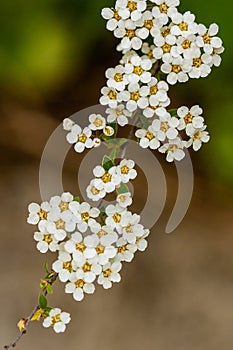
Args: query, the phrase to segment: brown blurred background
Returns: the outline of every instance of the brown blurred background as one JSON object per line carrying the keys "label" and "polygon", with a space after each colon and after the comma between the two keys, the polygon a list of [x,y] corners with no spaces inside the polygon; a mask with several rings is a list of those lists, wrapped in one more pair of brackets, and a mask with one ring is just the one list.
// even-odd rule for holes
{"label": "brown blurred background", "polygon": [[[72,322],[65,334],[57,335],[36,323],[31,325],[28,336],[18,345],[18,349],[62,349],[105,350],[109,349],[204,350],[233,350],[233,240],[232,207],[233,192],[232,101],[233,92],[232,73],[232,5],[228,0],[196,1],[190,4],[189,0],[182,0],[182,10],[190,10],[197,14],[197,21],[208,25],[215,21],[221,26],[220,34],[226,47],[221,68],[215,69],[210,77],[171,88],[171,95],[174,106],[200,104],[204,109],[212,141],[197,154],[192,154],[195,173],[195,186],[193,200],[185,219],[172,235],[164,235],[165,227],[176,197],[177,181],[174,167],[164,165],[169,186],[166,208],[150,237],[150,246],[146,254],[138,254],[134,262],[124,266],[122,283],[107,292],[98,287],[95,295],[78,304],[63,292],[63,285],[57,283],[54,296],[50,299],[52,304],[72,313]],[[1,212],[1,226],[0,264],[1,286],[0,344],[5,344],[17,334],[16,322],[21,318],[28,315],[36,303],[39,281],[43,274],[42,266],[46,258],[37,252],[32,237],[33,227],[26,224],[27,206],[30,201],[40,201],[38,178],[40,158],[47,140],[63,118],[98,102],[100,88],[104,85],[104,69],[118,63],[119,56],[114,50],[116,42],[111,33],[105,31],[105,23],[100,16],[101,7],[112,6],[113,2],[74,0],[44,0],[32,3],[27,0],[16,0],[12,2],[0,1],[0,83],[1,139],[0,188],[2,201]],[[64,171],[65,190],[77,192],[76,179],[73,169],[79,162],[77,155],[70,152]]]}

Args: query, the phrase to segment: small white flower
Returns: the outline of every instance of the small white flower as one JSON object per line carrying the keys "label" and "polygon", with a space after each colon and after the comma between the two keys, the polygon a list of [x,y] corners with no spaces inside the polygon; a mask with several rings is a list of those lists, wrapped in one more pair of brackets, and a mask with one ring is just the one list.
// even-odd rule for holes
{"label": "small white flower", "polygon": [[93,146],[94,148],[98,148],[101,144],[102,143],[101,139],[97,138],[94,138],[93,141]]}
{"label": "small white flower", "polygon": [[31,203],[28,207],[29,215],[27,219],[27,222],[30,224],[35,225],[39,223],[39,221],[43,220],[47,220],[48,214],[50,212],[51,208],[49,203],[48,202],[44,202],[40,205],[36,203]]}
{"label": "small white flower", "polygon": [[58,241],[52,234],[48,233],[47,226],[47,222],[45,221],[41,221],[39,224],[39,232],[35,232],[34,235],[34,240],[38,242],[37,245],[37,249],[42,253],[47,253],[48,249],[49,250],[53,252],[57,251],[59,248]]}
{"label": "small white flower", "polygon": [[121,97],[126,103],[126,107],[128,111],[133,112],[139,107],[139,108],[143,109],[147,107],[149,105],[147,95],[147,91],[142,87],[137,83],[134,84],[132,83],[128,85],[128,90],[121,92]]}
{"label": "small white flower", "polygon": [[70,322],[71,318],[69,313],[65,312],[62,312],[59,308],[55,308],[50,311],[49,316],[44,319],[43,324],[44,327],[47,328],[51,326],[52,326],[55,332],[57,333],[61,333],[65,331],[66,329],[66,325]]}
{"label": "small white flower", "polygon": [[166,138],[170,140],[171,140],[175,139],[178,135],[177,126],[178,128],[179,123],[178,119],[176,117],[172,117],[164,108],[161,108],[157,110],[156,114],[158,115],[159,119],[155,119],[152,124],[153,129],[156,131],[156,135],[158,139],[159,140],[164,142]]}
{"label": "small white flower", "polygon": [[178,138],[177,138],[173,140],[169,140],[169,142],[160,147],[159,150],[162,153],[167,153],[167,155],[166,159],[168,162],[172,162],[175,160],[179,161],[183,159],[185,156],[185,152],[183,151],[184,147],[184,142]]}
{"label": "small white flower", "polygon": [[127,262],[131,262],[133,260],[135,251],[133,246],[129,244],[125,238],[121,237],[122,238],[119,238],[116,244],[118,252],[117,255],[114,260],[119,262],[123,262],[123,261]]}
{"label": "small white flower", "polygon": [[150,232],[148,229],[145,229],[144,233],[141,237],[137,237],[136,240],[137,241],[133,244],[130,244],[130,249],[135,252],[138,251],[144,252],[147,248],[148,247],[148,243],[146,239],[149,236]]}
{"label": "small white flower", "polygon": [[158,140],[156,135],[157,133],[151,125],[150,127],[149,125],[148,130],[142,129],[137,130],[135,134],[136,137],[140,139],[139,144],[142,148],[149,148],[154,150],[159,148],[160,144],[160,141]]}
{"label": "small white flower", "polygon": [[110,126],[106,126],[103,131],[106,136],[109,137],[113,136],[115,132],[114,128]]}
{"label": "small white flower", "polygon": [[61,252],[59,255],[58,259],[52,264],[52,268],[57,274],[58,272],[58,276],[61,282],[67,282],[69,279],[71,275],[71,273],[77,269],[77,265],[75,261],[73,261],[71,255],[65,252]]}
{"label": "small white flower", "polygon": [[109,205],[106,207],[106,211],[107,217],[105,221],[107,226],[109,226],[113,228],[113,229],[115,228],[118,230],[116,231],[121,230],[121,222],[124,216],[128,213],[126,209],[122,207],[118,204],[114,205]]}
{"label": "small white flower", "polygon": [[78,270],[77,272],[72,273],[69,280],[70,282],[67,283],[65,288],[65,292],[69,294],[73,294],[73,296],[74,300],[78,301],[82,301],[84,298],[84,293],[89,294],[94,294],[95,288],[94,284],[86,281],[86,277],[84,272],[82,270]]}
{"label": "small white flower", "polygon": [[127,242],[131,244],[135,244],[136,242],[137,237],[142,237],[144,233],[144,229],[143,225],[140,224],[140,215],[130,213],[122,219],[121,226],[122,224],[121,232],[119,232]]}
{"label": "small white flower", "polygon": [[205,53],[201,55],[200,52],[196,56],[191,58],[190,61],[188,58],[186,61],[190,66],[190,68],[188,72],[189,77],[192,78],[198,79],[201,77],[206,77],[211,73],[211,69],[210,64],[211,66],[212,58],[210,54]]}
{"label": "small white flower", "polygon": [[119,273],[122,268],[122,264],[119,262],[114,262],[113,264],[109,263],[103,266],[103,271],[98,278],[97,283],[98,281],[98,284],[103,286],[104,289],[108,289],[112,287],[112,283],[118,283],[121,281],[121,277]]}
{"label": "small white flower", "polygon": [[178,82],[183,83],[187,82],[189,78],[187,72],[191,71],[190,70],[190,62],[185,61],[181,56],[180,56],[173,58],[171,62],[162,63],[161,70],[163,73],[168,74],[167,78],[167,82],[171,85],[175,85]]}
{"label": "small white flower", "polygon": [[217,24],[213,23],[208,30],[203,24],[199,24],[198,29],[198,36],[196,39],[196,44],[201,48],[203,48],[205,53],[209,53],[210,54],[212,53],[214,49],[218,49],[222,47],[222,40],[215,35],[219,32],[219,28]]}
{"label": "small white flower", "polygon": [[47,229],[49,233],[53,234],[55,238],[59,241],[61,241],[66,237],[67,233],[68,232],[72,232],[75,230],[77,222],[76,218],[70,210],[66,210],[62,212],[59,209],[58,211],[55,207],[48,215],[48,220]]}
{"label": "small white flower", "polygon": [[151,10],[155,19],[159,22],[161,26],[164,25],[166,25],[171,17],[173,15],[177,13],[177,11],[176,7],[179,6],[180,1],[178,0],[152,0],[150,1],[158,5]]}
{"label": "small white flower", "polygon": [[104,188],[101,189],[101,190],[95,187],[96,180],[94,178],[90,183],[86,190],[87,196],[87,197],[93,201],[98,201],[106,196],[106,192]]}
{"label": "small white flower", "polygon": [[71,238],[65,243],[65,250],[70,254],[72,254],[72,256],[75,262],[80,263],[84,263],[86,259],[91,259],[95,257],[96,257],[96,252],[93,246],[90,245],[88,240],[87,237],[83,238],[82,234],[78,232],[77,232],[73,234],[72,234]]}
{"label": "small white flower", "polygon": [[108,20],[107,24],[106,26],[109,31],[113,31],[118,27],[119,23],[122,19],[122,18],[119,14],[117,10],[113,10],[109,8],[104,8],[101,13],[103,18],[107,20]]}
{"label": "small white flower", "polygon": [[125,159],[120,162],[120,163],[116,168],[116,172],[119,176],[121,178],[121,182],[126,183],[127,183],[131,180],[135,179],[137,175],[137,173],[135,169],[134,170],[135,162],[132,160],[127,160]]}
{"label": "small white flower", "polygon": [[121,207],[126,208],[130,206],[131,206],[132,202],[132,196],[130,192],[126,192],[126,193],[119,194],[116,199],[116,200]]}
{"label": "small white flower", "polygon": [[112,228],[112,227],[106,225],[102,226],[99,224],[95,226],[97,227],[92,228],[91,232],[92,231],[95,235],[96,233],[98,237],[104,239],[104,242],[109,245],[116,243],[117,239],[118,239],[118,235]]}
{"label": "small white flower", "polygon": [[74,122],[70,119],[69,118],[65,118],[63,121],[63,129],[67,131],[71,131],[72,128],[75,124],[75,122]]}
{"label": "small white flower", "polygon": [[128,117],[129,119],[132,115],[132,113],[127,110],[123,104],[121,104],[116,107],[118,108],[109,108],[106,110],[107,118],[108,123],[116,122],[122,127],[128,124]]}
{"label": "small white flower", "polygon": [[131,60],[131,63],[126,64],[125,66],[125,70],[128,82],[131,83],[137,83],[141,82],[146,84],[150,82],[151,80],[151,75],[150,71],[152,67],[152,63],[151,60],[146,57],[134,56],[133,56]]}
{"label": "small white flower", "polygon": [[175,45],[176,45],[177,39],[174,35],[169,34],[164,37],[164,36],[160,34],[154,38],[155,49],[154,47],[153,54],[154,58],[159,59],[163,59],[161,60],[166,61],[166,58],[174,57],[172,53],[174,52],[172,50]]}
{"label": "small white flower", "polygon": [[132,49],[137,50],[141,49],[143,42],[139,35],[139,30],[136,25],[132,20],[127,20],[125,21],[121,21],[118,28],[114,31],[114,35],[118,38],[122,39],[118,49],[128,51]]}
{"label": "small white flower", "polygon": [[100,99],[100,104],[105,106],[107,105],[111,108],[117,108],[118,102],[119,102],[123,101],[120,99],[119,92],[118,93],[115,89],[107,87],[103,87],[101,90],[102,95]]}
{"label": "small white flower", "polygon": [[153,51],[155,47],[155,45],[149,45],[149,43],[145,42],[144,42],[141,49],[142,53],[144,53],[151,61],[153,65],[156,61],[156,60],[153,56]]}
{"label": "small white flower", "polygon": [[93,283],[96,279],[97,276],[101,274],[102,268],[100,264],[99,264],[97,259],[89,259],[84,262],[80,263],[78,263],[78,266],[77,273],[81,272],[79,271],[83,272],[83,280],[84,278],[87,283]]}
{"label": "small white flower", "polygon": [[94,131],[98,130],[102,130],[104,129],[106,125],[106,121],[104,117],[103,117],[99,114],[91,114],[89,117],[89,121],[91,124],[89,126],[90,129]]}
{"label": "small white flower", "polygon": [[221,63],[222,59],[220,55],[225,51],[224,47],[222,47],[218,49],[214,49],[211,55],[211,62],[209,64],[211,68],[214,64],[215,67],[219,67]]}
{"label": "small white flower", "polygon": [[190,135],[190,139],[187,143],[187,147],[193,146],[194,151],[198,151],[201,147],[203,142],[204,143],[208,143],[210,139],[209,133],[206,130],[207,126],[203,126],[202,128],[198,129],[194,128],[191,124],[189,124],[186,129],[186,132],[189,137]]}
{"label": "small white flower", "polygon": [[124,19],[132,18],[132,21],[136,21],[140,19],[142,16],[142,11],[143,13],[146,9],[147,5],[147,1],[145,0],[132,0],[134,1],[128,0],[117,0],[116,3],[116,9],[117,9],[120,16]]}
{"label": "small white flower", "polygon": [[183,106],[181,107],[177,110],[177,114],[180,119],[179,123],[178,130],[186,130],[187,126],[191,124],[194,128],[199,129],[197,128],[202,128],[204,123],[204,118],[200,115],[202,115],[203,111],[197,104],[190,109],[187,108],[189,107]]}
{"label": "small white flower", "polygon": [[119,65],[114,68],[108,68],[105,74],[107,79],[108,79],[107,82],[108,87],[115,89],[118,91],[123,91],[128,83],[127,77],[125,74],[125,67],[121,65]]}
{"label": "small white flower", "polygon": [[90,204],[85,202],[81,203],[81,204],[77,202],[71,202],[69,206],[69,207],[71,211],[77,219],[77,227],[79,231],[83,233],[87,231],[88,227],[91,228],[91,227],[96,225],[96,220],[94,219],[98,217],[100,213],[99,209],[90,206]]}
{"label": "small white flower", "polygon": [[171,15],[172,21],[175,25],[171,27],[171,34],[178,36],[182,36],[185,38],[192,34],[196,34],[198,31],[198,26],[196,22],[195,24],[195,15],[193,14],[189,11],[188,11],[183,14],[176,12],[175,13]]}
{"label": "small white flower", "polygon": [[63,211],[69,210],[69,203],[73,201],[74,197],[71,193],[67,192],[66,192],[59,196],[55,196],[50,199],[50,204],[52,209],[55,209],[60,211],[61,212],[65,212]]}
{"label": "small white flower", "polygon": [[157,36],[160,32],[161,25],[159,24],[157,19],[155,19],[151,11],[147,11],[145,12],[144,12],[140,20],[138,20],[136,24],[137,24],[138,27],[142,27],[137,31],[139,37],[144,40],[151,34],[153,38],[154,37]]}
{"label": "small white flower", "polygon": [[88,245],[89,246],[94,248],[96,256],[96,262],[101,265],[104,265],[108,263],[110,259],[114,258],[116,255],[117,251],[115,247],[111,244],[114,242],[113,237],[106,235],[99,237],[98,234],[93,234],[86,237],[86,241]]}
{"label": "small white flower", "polygon": [[99,190],[103,190],[107,193],[111,193],[111,192],[115,191],[116,187],[120,185],[121,179],[121,178],[116,172],[116,167],[114,166],[107,171],[109,172],[106,172],[104,168],[101,166],[96,166],[93,171],[94,176],[96,177],[95,182],[95,187]]}
{"label": "small white flower", "polygon": [[75,144],[75,146],[74,148],[77,153],[82,153],[85,149],[86,148],[92,148],[93,146],[93,142],[91,138],[92,134],[92,133],[91,129],[87,127],[82,130],[76,123],[72,128],[70,132],[67,136],[67,141],[71,144]]}

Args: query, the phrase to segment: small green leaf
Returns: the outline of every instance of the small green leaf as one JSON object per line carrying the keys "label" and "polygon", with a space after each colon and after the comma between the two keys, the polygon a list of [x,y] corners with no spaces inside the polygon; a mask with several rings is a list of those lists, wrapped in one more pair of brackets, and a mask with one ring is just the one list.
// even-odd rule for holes
{"label": "small green leaf", "polygon": [[104,156],[102,164],[104,169],[105,169],[106,172],[108,172],[110,168],[112,168],[114,165],[113,161],[108,156]]}
{"label": "small green leaf", "polygon": [[109,157],[113,162],[116,158],[117,150],[116,146],[111,152],[109,155]]}
{"label": "small green leaf", "polygon": [[48,265],[48,261],[47,260],[44,264],[44,268],[47,274],[49,273]]}
{"label": "small green leaf", "polygon": [[168,111],[169,113],[172,117],[177,116],[177,109],[173,109]]}
{"label": "small green leaf", "polygon": [[80,198],[79,197],[75,197],[74,200],[75,201],[80,203]]}
{"label": "small green leaf", "polygon": [[47,306],[47,298],[42,294],[39,295],[39,301],[38,299],[39,303],[39,307],[44,310]]}
{"label": "small green leaf", "polygon": [[52,294],[53,293],[53,289],[51,285],[52,284],[48,284],[46,287],[46,290],[48,294]]}
{"label": "small green leaf", "polygon": [[129,190],[128,186],[122,183],[120,187],[116,189],[118,190],[117,191],[118,195],[129,192]]}

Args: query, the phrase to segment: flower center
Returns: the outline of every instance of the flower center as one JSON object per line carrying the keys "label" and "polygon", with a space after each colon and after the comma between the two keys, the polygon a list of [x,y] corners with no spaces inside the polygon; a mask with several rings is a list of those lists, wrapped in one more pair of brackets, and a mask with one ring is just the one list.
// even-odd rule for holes
{"label": "flower center", "polygon": [[105,250],[105,247],[104,246],[100,244],[100,246],[99,244],[96,248],[96,251],[98,255],[103,254]]}
{"label": "flower center", "polygon": [[103,178],[101,178],[104,183],[108,183],[111,182],[112,178],[112,176],[108,173],[105,174],[101,177]]}
{"label": "flower center", "polygon": [[193,136],[193,140],[196,140],[201,139],[202,135],[201,136],[201,132],[196,132]]}
{"label": "flower center", "polygon": [[69,260],[68,262],[64,262],[63,265],[63,269],[70,271],[68,272],[72,271],[72,264]]}
{"label": "flower center", "polygon": [[117,82],[122,82],[123,80],[123,74],[121,73],[116,73],[114,77],[114,80]]}
{"label": "flower center", "polygon": [[133,228],[132,224],[128,224],[126,228],[125,229],[126,232],[129,233],[133,233]]}
{"label": "flower center", "polygon": [[178,148],[178,146],[174,144],[170,144],[168,148],[168,151],[173,152],[175,152]]}
{"label": "flower center", "polygon": [[146,138],[150,140],[150,141],[155,138],[154,134],[148,131],[147,130],[146,137]]}
{"label": "flower center", "polygon": [[163,13],[167,14],[168,10],[168,5],[167,7],[166,3],[162,3],[159,7],[160,12]]}
{"label": "flower center", "polygon": [[211,38],[208,34],[207,32],[203,37],[203,40],[205,44],[210,44],[211,42]]}
{"label": "flower center", "polygon": [[52,321],[52,325],[53,324],[57,323],[61,321],[60,315],[58,314],[54,316],[53,316],[51,320]]}
{"label": "flower center", "polygon": [[77,244],[76,245],[76,250],[82,253],[86,250],[86,245],[83,243],[79,243]]}
{"label": "flower center", "polygon": [[136,10],[137,10],[137,3],[133,1],[128,1],[128,5],[127,6],[130,12],[132,12]]}
{"label": "flower center", "polygon": [[120,223],[121,219],[121,214],[117,213],[113,215],[113,219],[115,223]]}
{"label": "flower center", "polygon": [[93,123],[96,127],[100,127],[103,126],[103,122],[100,118],[96,118],[94,122]]}
{"label": "flower center", "polygon": [[166,29],[161,32],[163,33],[161,33],[163,37],[166,37],[169,33],[170,35],[170,28],[166,28]]}
{"label": "flower center", "polygon": [[158,88],[156,84],[155,86],[151,86],[150,89],[150,93],[151,95],[155,95],[158,91]]}
{"label": "flower center", "polygon": [[107,233],[107,232],[103,230],[100,230],[98,233],[98,237],[100,238],[108,234]]}
{"label": "flower center", "polygon": [[202,64],[202,59],[200,58],[196,58],[194,59],[193,60],[193,66],[199,68]]}
{"label": "flower center", "polygon": [[81,214],[81,217],[83,221],[88,221],[90,218],[90,216],[88,212],[85,212]]}
{"label": "flower center", "polygon": [[183,21],[179,24],[179,27],[182,32],[183,31],[187,31],[189,26],[187,25],[189,24]]}
{"label": "flower center", "polygon": [[85,283],[82,279],[80,279],[76,281],[75,284],[76,288],[83,288]]}
{"label": "flower center", "polygon": [[182,67],[179,65],[173,65],[172,67],[172,71],[176,73],[177,75],[181,70],[182,72]]}
{"label": "flower center", "polygon": [[126,175],[127,174],[129,173],[130,169],[129,167],[125,165],[126,166],[121,167],[121,173]]}
{"label": "flower center", "polygon": [[46,234],[45,236],[44,234],[44,239],[43,239],[46,243],[50,244],[53,240],[52,235],[50,234]]}
{"label": "flower center", "polygon": [[161,128],[160,126],[161,131],[166,132],[169,128],[169,126],[167,122],[161,122]]}
{"label": "flower center", "polygon": [[88,272],[90,272],[92,269],[92,265],[88,263],[85,264],[85,266],[84,264],[82,268],[85,273]]}
{"label": "flower center", "polygon": [[59,220],[55,222],[57,230],[58,229],[64,229],[65,227],[65,222],[61,219],[59,219]]}
{"label": "flower center", "polygon": [[103,270],[103,275],[106,279],[107,278],[111,276],[111,271],[112,270],[108,269],[104,271]]}
{"label": "flower center", "polygon": [[119,201],[122,203],[124,203],[126,200],[126,196],[122,194],[123,195],[118,196]]}
{"label": "flower center", "polygon": [[132,92],[130,95],[131,100],[133,100],[137,102],[141,97],[139,92],[138,91],[136,92]]}
{"label": "flower center", "polygon": [[183,49],[189,49],[191,46],[191,41],[187,39],[183,41],[182,46]]}
{"label": "flower center", "polygon": [[92,187],[91,190],[92,194],[94,195],[98,195],[100,193],[100,189],[99,191],[96,187]]}
{"label": "flower center", "polygon": [[120,253],[124,253],[127,249],[126,245],[118,247],[118,252]]}
{"label": "flower center", "polygon": [[61,204],[60,202],[59,207],[61,211],[65,211],[69,209],[69,203],[67,202],[61,201]]}
{"label": "flower center", "polygon": [[118,12],[118,11],[115,11],[114,14],[114,18],[118,21],[122,20],[121,19],[121,17]]}
{"label": "flower center", "polygon": [[113,100],[116,100],[117,98],[117,93],[115,91],[111,90],[108,94],[108,97]]}
{"label": "flower center", "polygon": [[190,124],[192,122],[193,118],[193,116],[189,113],[184,117],[184,121],[186,124]]}
{"label": "flower center", "polygon": [[121,116],[123,113],[123,108],[119,107],[115,110],[115,112],[117,116]]}
{"label": "flower center", "polygon": [[132,38],[136,36],[136,31],[135,30],[127,29],[126,31],[126,35],[128,38]]}
{"label": "flower center", "polygon": [[144,71],[142,67],[140,66],[136,66],[134,69],[134,74],[139,75],[137,76],[141,76],[142,75]]}
{"label": "flower center", "polygon": [[78,140],[79,142],[84,143],[86,142],[87,138],[86,134],[83,133],[79,135]]}
{"label": "flower center", "polygon": [[153,20],[145,20],[144,23],[144,27],[148,29],[149,30],[153,28]]}
{"label": "flower center", "polygon": [[39,212],[39,214],[38,214],[41,220],[47,220],[48,214],[47,212],[41,209]]}
{"label": "flower center", "polygon": [[165,43],[162,47],[163,52],[166,53],[170,53],[171,49],[172,46],[166,43],[166,45]]}

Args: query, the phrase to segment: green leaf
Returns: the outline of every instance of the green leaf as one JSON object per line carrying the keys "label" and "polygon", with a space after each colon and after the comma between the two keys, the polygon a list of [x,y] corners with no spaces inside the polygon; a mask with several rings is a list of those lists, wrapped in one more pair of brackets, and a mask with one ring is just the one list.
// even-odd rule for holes
{"label": "green leaf", "polygon": [[39,305],[39,307],[44,310],[47,306],[47,298],[42,294],[39,295],[39,301],[38,299]]}
{"label": "green leaf", "polygon": [[116,158],[117,151],[117,147],[115,147],[111,152],[109,155],[109,157],[114,163],[114,161]]}
{"label": "green leaf", "polygon": [[46,290],[48,294],[52,294],[53,293],[53,289],[51,285],[52,284],[48,284],[46,287]]}
{"label": "green leaf", "polygon": [[49,273],[48,265],[48,261],[47,260],[44,264],[44,268],[47,274]]}
{"label": "green leaf", "polygon": [[129,192],[129,190],[128,186],[122,183],[119,189],[118,187],[117,190],[118,195],[121,194]]}
{"label": "green leaf", "polygon": [[107,156],[104,156],[103,160],[102,165],[106,172],[108,172],[110,168],[112,168],[114,165],[113,161],[112,160],[112,159]]}
{"label": "green leaf", "polygon": [[75,201],[80,203],[80,198],[79,197],[75,197],[74,200]]}
{"label": "green leaf", "polygon": [[177,109],[173,109],[168,111],[169,113],[172,117],[177,116]]}

